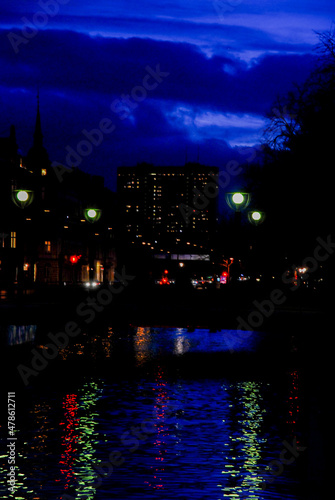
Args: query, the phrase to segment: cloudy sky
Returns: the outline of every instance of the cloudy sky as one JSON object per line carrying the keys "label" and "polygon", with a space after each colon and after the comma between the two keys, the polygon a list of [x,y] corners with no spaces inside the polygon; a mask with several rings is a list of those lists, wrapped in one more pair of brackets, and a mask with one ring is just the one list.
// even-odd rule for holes
{"label": "cloudy sky", "polygon": [[143,160],[158,165],[183,165],[186,159],[221,167],[242,147],[260,143],[264,129],[266,113],[270,111],[277,96],[285,93],[308,76],[316,61],[315,47],[318,42],[317,32],[331,29],[335,14],[335,4],[330,0],[211,0],[170,0],[166,2],[159,0],[97,0],[85,3],[81,0],[16,0],[12,2],[0,1],[0,62],[1,66],[0,97],[0,136],[8,136],[10,124],[15,124],[20,148],[25,155],[31,145],[36,113],[36,95],[39,88],[41,118],[45,144],[51,160],[67,165],[71,163],[86,171],[104,176],[108,186],[114,189],[116,168],[121,165],[133,165]]}

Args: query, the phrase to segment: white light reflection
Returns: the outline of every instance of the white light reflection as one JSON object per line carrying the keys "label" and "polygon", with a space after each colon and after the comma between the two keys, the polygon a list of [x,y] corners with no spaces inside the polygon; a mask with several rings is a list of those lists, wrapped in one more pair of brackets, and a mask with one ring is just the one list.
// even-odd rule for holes
{"label": "white light reflection", "polygon": [[176,330],[174,342],[174,348],[173,353],[177,355],[182,355],[189,350],[190,346],[190,342],[188,338],[185,334],[187,331],[186,329],[178,328]]}

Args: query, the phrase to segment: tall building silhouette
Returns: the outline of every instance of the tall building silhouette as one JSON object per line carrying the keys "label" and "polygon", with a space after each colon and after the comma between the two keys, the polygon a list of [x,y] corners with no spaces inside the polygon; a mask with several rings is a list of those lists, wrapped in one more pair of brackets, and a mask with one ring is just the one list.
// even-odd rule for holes
{"label": "tall building silhouette", "polygon": [[[119,204],[119,216],[123,235],[130,243],[135,240],[142,239],[153,245],[156,243],[170,250],[177,248],[188,250],[208,249],[216,227],[217,207],[217,184],[213,181],[219,170],[215,167],[209,167],[194,163],[188,163],[182,167],[157,167],[147,164],[140,164],[135,167],[119,167],[117,174],[117,192]],[[207,189],[210,183],[212,189],[210,193]]]}

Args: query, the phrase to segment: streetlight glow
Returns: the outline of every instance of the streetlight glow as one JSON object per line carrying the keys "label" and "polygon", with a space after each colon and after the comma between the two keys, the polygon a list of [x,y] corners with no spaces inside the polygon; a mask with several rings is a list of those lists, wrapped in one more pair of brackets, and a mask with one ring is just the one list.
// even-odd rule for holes
{"label": "streetlight glow", "polygon": [[89,209],[87,212],[88,217],[92,218],[92,219],[96,217],[97,215],[97,214],[96,210],[92,209]]}
{"label": "streetlight glow", "polygon": [[244,199],[244,197],[242,193],[234,193],[232,197],[232,201],[237,205],[239,205],[243,203]]}
{"label": "streetlight glow", "polygon": [[253,212],[251,216],[254,221],[259,221],[261,219],[261,215],[260,212],[254,211],[256,212]]}
{"label": "streetlight glow", "polygon": [[29,196],[28,192],[23,190],[22,190],[18,192],[16,196],[19,201],[22,202],[26,202],[28,200]]}
{"label": "streetlight glow", "polygon": [[101,215],[101,211],[100,209],[91,207],[84,210],[84,214],[85,218],[88,222],[93,223],[99,220]]}
{"label": "streetlight glow", "polygon": [[32,190],[22,189],[16,189],[12,191],[12,200],[16,206],[20,208],[24,208],[28,206],[32,203],[34,195],[34,193]]}
{"label": "streetlight glow", "polygon": [[233,210],[239,212],[243,210],[249,205],[250,201],[250,194],[246,192],[236,191],[238,192],[234,192],[226,193],[225,195],[226,201],[229,207]]}
{"label": "streetlight glow", "polygon": [[265,217],[265,213],[261,211],[255,210],[254,211],[250,211],[248,214],[249,222],[250,222],[255,225],[258,225],[264,222]]}

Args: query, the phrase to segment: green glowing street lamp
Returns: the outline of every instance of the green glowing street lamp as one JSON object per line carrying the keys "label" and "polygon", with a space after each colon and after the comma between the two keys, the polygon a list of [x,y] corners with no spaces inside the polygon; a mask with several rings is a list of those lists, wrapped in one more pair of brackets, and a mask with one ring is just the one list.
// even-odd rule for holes
{"label": "green glowing street lamp", "polygon": [[33,195],[34,195],[33,191],[24,189],[14,189],[12,193],[12,199],[15,204],[20,208],[24,208],[30,205],[33,200]]}
{"label": "green glowing street lamp", "polygon": [[21,202],[25,202],[28,200],[29,196],[29,193],[28,195],[27,191],[22,190],[18,192],[16,196],[19,201]]}
{"label": "green glowing street lamp", "polygon": [[91,207],[84,210],[84,214],[85,218],[88,222],[93,223],[99,220],[101,216],[101,210],[96,208]]}
{"label": "green glowing street lamp", "polygon": [[241,192],[232,192],[226,194],[226,200],[229,207],[234,210],[239,212],[243,210],[249,205],[250,201],[250,195],[249,193]]}
{"label": "green glowing street lamp", "polygon": [[232,200],[235,205],[239,205],[243,204],[244,200],[244,195],[241,193],[234,193],[232,197]]}
{"label": "green glowing street lamp", "polygon": [[253,210],[255,211],[250,211],[248,214],[248,218],[251,223],[255,225],[259,225],[260,224],[264,221],[265,217],[265,213],[257,210]]}

